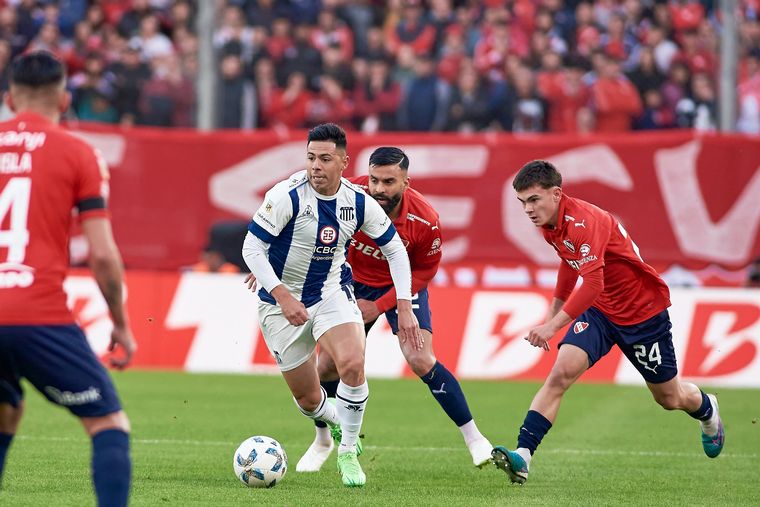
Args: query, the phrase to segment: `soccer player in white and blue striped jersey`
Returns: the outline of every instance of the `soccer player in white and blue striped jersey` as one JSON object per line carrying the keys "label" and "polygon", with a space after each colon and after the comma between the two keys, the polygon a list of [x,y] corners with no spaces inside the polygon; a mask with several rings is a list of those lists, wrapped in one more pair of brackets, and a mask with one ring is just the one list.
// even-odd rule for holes
{"label": "soccer player in white and blue striped jersey", "polygon": [[[361,230],[375,240],[387,258],[398,299],[399,340],[411,340],[420,350],[424,342],[411,306],[411,270],[406,250],[391,221],[377,202],[341,176],[348,164],[345,132],[336,124],[322,124],[309,131],[307,147],[307,169],[276,185],[266,194],[263,204],[254,214],[243,247],[243,257],[260,285],[258,315],[266,344],[278,364],[299,408],[304,415],[325,422],[339,434],[338,466],[345,486],[364,486],[366,478],[357,458],[360,451],[357,441],[368,396],[368,388],[364,374],[365,343],[362,317],[353,295],[350,266],[345,262],[348,243],[356,231]],[[327,402],[324,390],[320,387],[314,352],[317,340],[335,361],[340,377],[335,406]]]}

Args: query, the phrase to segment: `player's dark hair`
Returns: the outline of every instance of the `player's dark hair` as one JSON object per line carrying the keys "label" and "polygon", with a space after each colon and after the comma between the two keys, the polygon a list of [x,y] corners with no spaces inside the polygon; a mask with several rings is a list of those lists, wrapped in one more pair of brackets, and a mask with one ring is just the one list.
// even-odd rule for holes
{"label": "player's dark hair", "polygon": [[28,87],[37,89],[53,85],[60,85],[63,81],[65,77],[65,73],[64,64],[49,52],[45,51],[35,51],[30,53],[21,55],[15,58],[11,66],[10,79],[11,84],[15,85]]}
{"label": "player's dark hair", "polygon": [[369,164],[372,166],[386,166],[398,164],[402,170],[408,170],[409,164],[409,158],[400,148],[394,147],[380,147],[373,151],[374,152],[370,155]]}
{"label": "player's dark hair", "polygon": [[334,142],[337,148],[346,149],[347,145],[347,141],[345,131],[339,126],[333,123],[327,123],[318,125],[310,130],[308,134],[307,143],[314,141],[330,141]]}
{"label": "player's dark hair", "polygon": [[522,167],[513,180],[513,188],[518,192],[526,190],[536,185],[542,188],[547,189],[554,187],[561,187],[562,183],[562,176],[553,164],[544,160],[533,160]]}

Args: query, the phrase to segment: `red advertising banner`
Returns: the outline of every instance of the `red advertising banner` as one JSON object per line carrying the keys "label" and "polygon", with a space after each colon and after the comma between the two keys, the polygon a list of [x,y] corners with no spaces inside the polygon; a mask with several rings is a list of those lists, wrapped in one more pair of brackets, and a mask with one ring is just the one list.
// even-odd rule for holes
{"label": "red advertising banner", "polygon": [[[565,192],[615,212],[640,247],[645,260],[659,267],[677,264],[688,269],[741,269],[760,253],[760,205],[760,143],[757,138],[696,134],[691,131],[579,137],[551,135],[538,136],[426,134],[349,134],[350,175],[364,173],[371,150],[382,145],[400,145],[410,155],[412,185],[426,195],[440,213],[444,235],[444,261],[450,263],[518,263],[532,267],[555,267],[558,259],[524,215],[511,187],[512,177],[525,162],[539,157],[554,162],[563,174]],[[116,236],[127,265],[133,269],[173,269],[194,263],[206,241],[208,227],[222,219],[248,220],[272,184],[305,167],[305,132],[206,133],[144,129],[109,131],[91,126],[77,132],[102,150],[112,169],[111,206]]]}
{"label": "red advertising banner", "polygon": [[[133,367],[172,369],[199,372],[277,373],[277,369],[263,341],[257,319],[257,297],[243,284],[243,275],[218,275],[193,273],[127,272],[128,309],[139,347],[134,359]],[[462,378],[543,380],[556,358],[556,345],[562,335],[555,336],[549,353],[532,347],[523,339],[527,329],[543,322],[552,295],[548,290],[493,290],[431,287],[435,352],[440,361]],[[707,385],[760,387],[760,291],[747,289],[673,289],[671,296],[673,304],[670,310],[679,371],[685,377]],[[85,273],[74,273],[65,283],[70,303],[94,350],[101,355],[106,353],[111,327],[106,305],[93,279]],[[366,371],[370,377],[396,377],[412,375],[386,322],[381,318],[368,337]],[[640,376],[616,348],[582,377],[586,381],[628,383],[642,383]]]}

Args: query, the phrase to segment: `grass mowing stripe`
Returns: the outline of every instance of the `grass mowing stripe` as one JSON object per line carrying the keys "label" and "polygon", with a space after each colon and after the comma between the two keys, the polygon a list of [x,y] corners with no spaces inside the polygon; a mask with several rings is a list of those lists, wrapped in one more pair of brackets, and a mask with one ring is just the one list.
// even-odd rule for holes
{"label": "grass mowing stripe", "polygon": [[[612,456],[676,457],[701,458],[703,454],[695,453],[659,451],[635,451],[561,448],[541,449],[541,454],[566,454]],[[233,448],[238,444],[232,442],[205,440],[148,439],[140,439],[132,438],[131,444],[162,445],[222,446]],[[386,446],[364,445],[365,449],[370,450],[400,452],[454,452],[458,453],[462,452],[462,447],[456,447]],[[24,440],[33,440],[57,442],[81,442],[85,439],[69,437],[56,437],[30,436],[22,435],[17,438]],[[753,460],[760,459],[760,454],[722,453],[720,459],[744,459]]]}

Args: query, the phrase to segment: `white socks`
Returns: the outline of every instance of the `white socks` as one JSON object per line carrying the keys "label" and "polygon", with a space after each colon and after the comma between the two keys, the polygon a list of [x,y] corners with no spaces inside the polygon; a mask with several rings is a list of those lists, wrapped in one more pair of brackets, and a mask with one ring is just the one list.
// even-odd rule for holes
{"label": "white socks", "polygon": [[515,452],[521,456],[524,460],[529,469],[530,468],[530,464],[532,457],[532,456],[529,449],[525,448],[517,448]]}
{"label": "white socks", "polygon": [[361,427],[369,392],[366,381],[361,385],[354,387],[346,385],[341,380],[338,386],[336,396],[337,413],[342,430],[342,439],[338,451],[339,454],[356,451],[356,443]]}
{"label": "white socks", "polygon": [[[320,387],[322,396],[321,401],[317,408],[312,412],[307,411],[300,406],[296,400],[296,404],[300,411],[306,416],[313,419],[320,420],[330,425],[335,425],[339,424],[339,418],[336,406],[327,401],[327,396],[324,388]],[[328,431],[328,437],[329,435],[329,429]]]}
{"label": "white socks", "polygon": [[712,408],[712,414],[709,420],[705,421],[700,421],[701,428],[703,433],[711,437],[717,435],[719,427],[718,423],[720,419],[718,411],[717,400],[714,395],[707,395],[710,401]]}
{"label": "white socks", "polygon": [[472,443],[479,440],[484,439],[484,436],[481,434],[476,425],[474,419],[473,419],[461,426],[459,428],[463,436],[465,442],[468,447]]}

